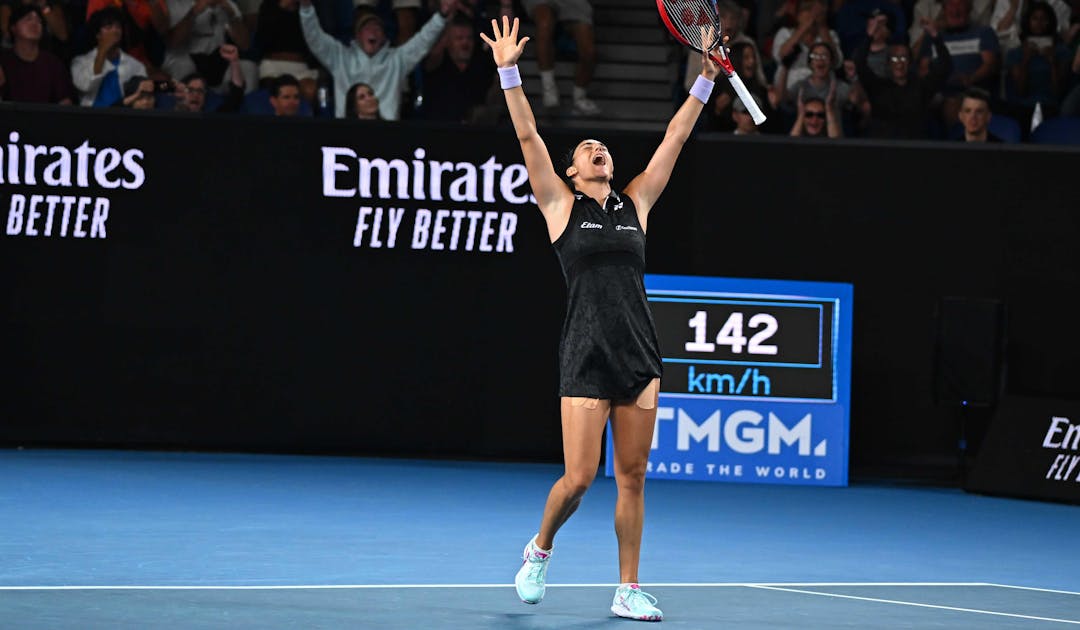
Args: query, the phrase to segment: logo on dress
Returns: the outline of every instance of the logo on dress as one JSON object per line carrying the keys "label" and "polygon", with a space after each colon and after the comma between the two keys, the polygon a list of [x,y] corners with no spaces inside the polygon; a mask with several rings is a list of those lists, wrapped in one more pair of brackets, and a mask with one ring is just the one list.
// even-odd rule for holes
{"label": "logo on dress", "polygon": [[637,231],[637,227],[631,226],[616,225],[615,230],[616,228],[616,231],[628,230]]}
{"label": "logo on dress", "polygon": [[583,229],[602,229],[604,225],[585,221],[579,226]]}

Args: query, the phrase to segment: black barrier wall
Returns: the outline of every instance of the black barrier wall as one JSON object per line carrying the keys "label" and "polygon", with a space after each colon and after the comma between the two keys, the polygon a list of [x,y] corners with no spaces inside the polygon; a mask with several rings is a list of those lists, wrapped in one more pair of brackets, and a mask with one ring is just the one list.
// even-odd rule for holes
{"label": "black barrier wall", "polygon": [[[6,231],[0,235],[3,377],[0,393],[0,444],[95,445],[548,459],[559,458],[556,354],[565,288],[541,218],[532,204],[512,130],[231,117],[196,119],[73,110],[5,109],[1,121],[0,199]],[[851,456],[853,472],[885,462],[916,463],[954,451],[953,411],[934,403],[935,309],[945,295],[1002,299],[1008,309],[1007,388],[1028,396],[1080,397],[1079,342],[1070,303],[1078,288],[1074,183],[1052,175],[1077,162],[1077,152],[911,144],[900,146],[700,136],[687,147],[650,221],[649,272],[853,282],[855,301]],[[621,184],[640,171],[660,138],[659,133],[604,133]],[[579,131],[544,131],[550,152],[558,156],[582,137]]]}

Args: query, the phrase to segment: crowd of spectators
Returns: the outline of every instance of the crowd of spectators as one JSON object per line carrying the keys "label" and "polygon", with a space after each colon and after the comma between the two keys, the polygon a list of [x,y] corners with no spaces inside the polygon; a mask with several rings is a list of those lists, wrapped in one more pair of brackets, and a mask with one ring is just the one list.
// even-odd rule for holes
{"label": "crowd of spectators", "polygon": [[[986,141],[1017,141],[1046,118],[1080,116],[1080,0],[741,0],[720,0],[717,7],[729,35],[732,63],[769,119],[761,128],[747,127],[744,110],[728,85],[716,91],[699,128],[738,133],[768,133],[807,136]],[[689,82],[698,71],[699,62],[692,54],[685,65]],[[993,133],[995,127],[1008,133],[1005,139]]]}
{"label": "crowd of spectators", "polygon": [[[576,64],[571,112],[596,117],[602,110],[586,93],[597,61],[589,0],[0,0],[0,100],[100,107],[156,108],[187,112],[239,112],[384,120],[422,119],[468,123],[506,120],[491,58],[477,35],[493,17],[517,15],[532,24],[543,106],[560,106],[553,65],[560,46],[556,32],[570,45]],[[1028,129],[1033,119],[1080,116],[1080,0],[719,0],[717,7],[727,33],[731,60],[769,121],[758,128],[725,81],[721,81],[698,126],[703,130],[833,137],[976,139],[999,140],[990,128],[995,117]],[[691,83],[700,70],[700,58],[687,54],[684,77]]]}
{"label": "crowd of spectators", "polygon": [[502,113],[491,55],[480,47],[479,30],[492,16],[515,14],[511,0],[247,0],[0,0],[0,101],[214,113],[246,112],[288,116],[313,116],[392,120],[410,118],[465,122],[498,120]]}

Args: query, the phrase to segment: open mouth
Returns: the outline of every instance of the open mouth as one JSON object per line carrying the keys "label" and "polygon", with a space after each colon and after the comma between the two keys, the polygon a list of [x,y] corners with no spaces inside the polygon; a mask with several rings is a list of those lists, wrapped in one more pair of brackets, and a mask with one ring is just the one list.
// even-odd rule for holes
{"label": "open mouth", "polygon": [[598,154],[593,158],[592,163],[595,165],[602,165],[606,163],[606,160],[603,154]]}

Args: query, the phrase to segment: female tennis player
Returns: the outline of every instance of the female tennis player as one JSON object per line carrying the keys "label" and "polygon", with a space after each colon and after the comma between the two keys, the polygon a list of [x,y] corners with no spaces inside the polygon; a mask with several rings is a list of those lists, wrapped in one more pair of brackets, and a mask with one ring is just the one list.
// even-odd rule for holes
{"label": "female tennis player", "polygon": [[637,583],[644,512],[644,481],[654,428],[662,364],[655,329],[644,292],[645,234],[649,212],[668,182],[679,153],[710,94],[720,68],[705,54],[702,70],[687,99],[670,122],[663,140],[645,169],[618,194],[612,188],[614,159],[602,141],[584,139],[567,156],[562,179],[556,172],[523,90],[516,63],[529,37],[518,40],[519,20],[503,18],[501,26],[492,19],[493,37],[480,35],[492,50],[506,101],[522,150],[532,190],[545,221],[568,285],[568,307],[560,345],[560,385],[562,434],[565,471],[549,491],[538,533],[527,543],[515,582],[520,599],[534,605],[544,597],[546,573],[557,531],[573,513],[596,475],[601,453],[603,430],[610,416],[615,455],[613,462],[618,492],[615,513],[615,526],[619,550],[620,583],[610,609],[618,616],[658,622],[663,617],[655,598],[640,590]]}

